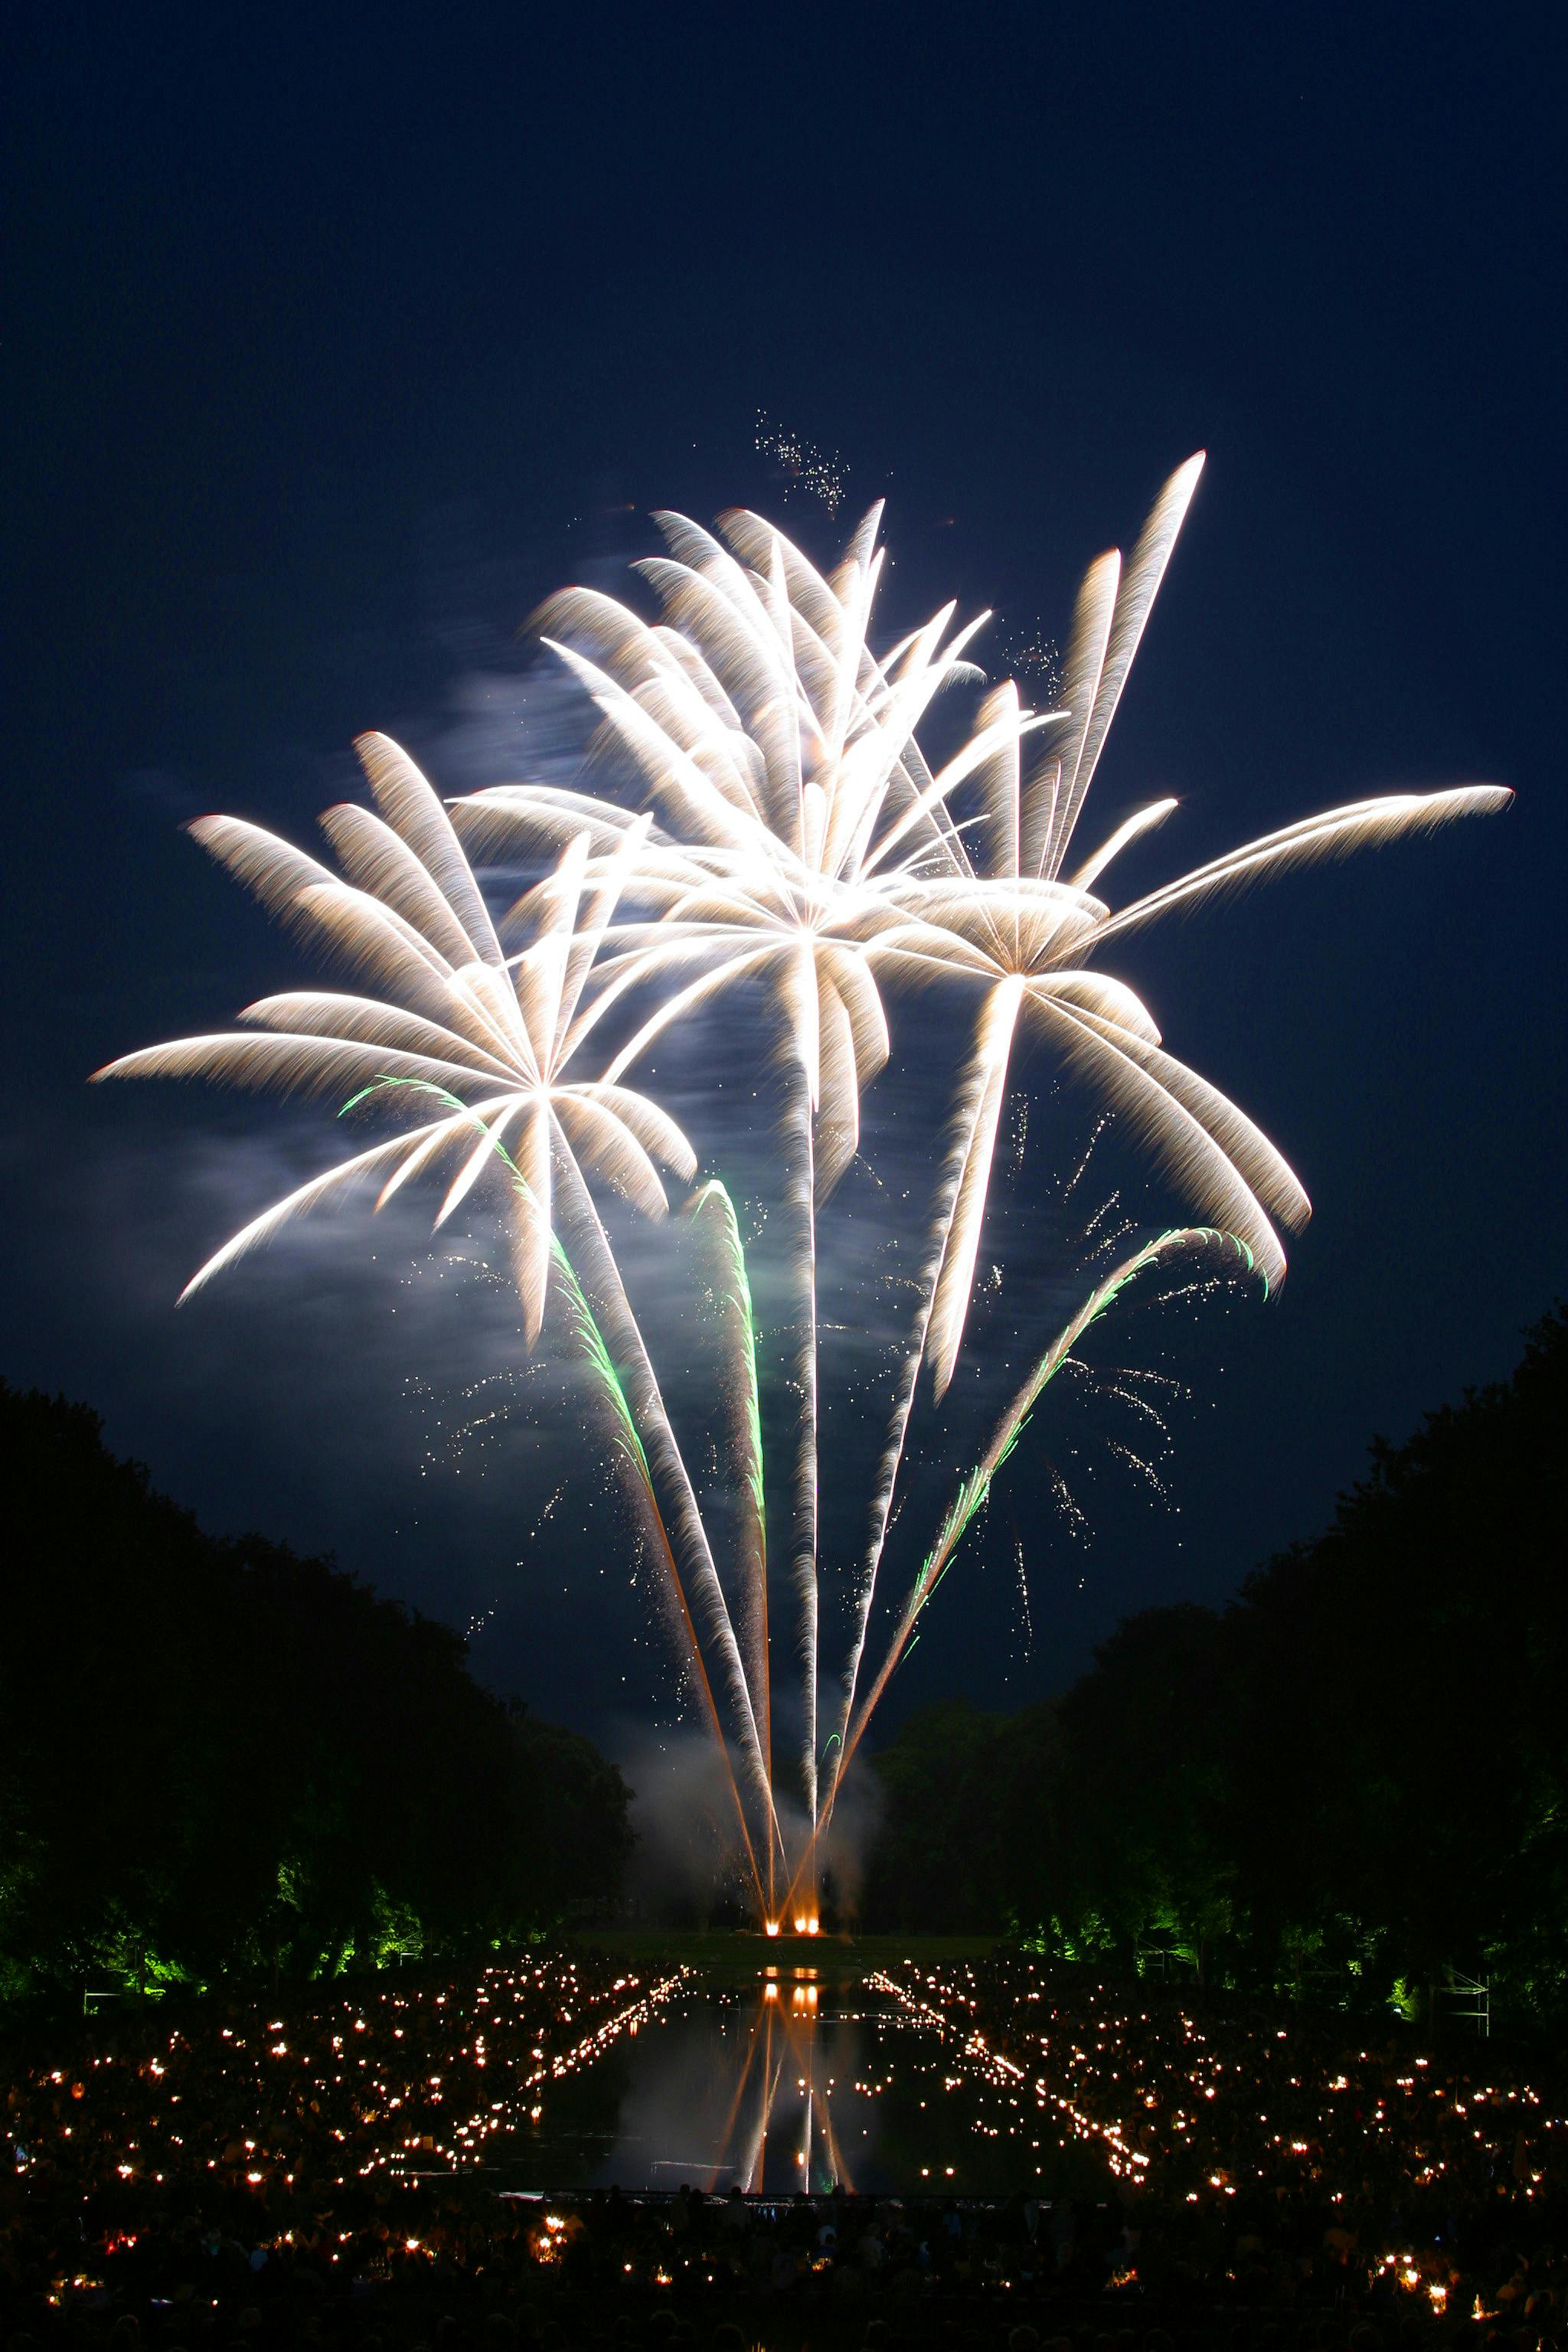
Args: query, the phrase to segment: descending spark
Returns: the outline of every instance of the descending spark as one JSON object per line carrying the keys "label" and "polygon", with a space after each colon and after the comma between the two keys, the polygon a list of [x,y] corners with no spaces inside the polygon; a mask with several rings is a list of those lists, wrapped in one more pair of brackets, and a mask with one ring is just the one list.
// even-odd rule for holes
{"label": "descending spark", "polygon": [[1177,1253],[1213,1247],[1230,1254],[1250,1272],[1255,1267],[1251,1254],[1243,1241],[1211,1228],[1183,1228],[1171,1231],[1144,1245],[1094,1289],[1038,1362],[1000,1423],[986,1454],[961,1487],[911,1591],[906,1613],[910,1627],[945,1572],[962,1538],[988,1496],[996,1472],[1009,1457],[1041,1393],[1067,1360],[1084,1333],[1141,1274]]}
{"label": "descending spark", "polygon": [[757,451],[777,464],[785,477],[785,495],[795,486],[821,499],[830,516],[836,517],[845,496],[845,478],[848,469],[837,456],[826,454],[800,436],[774,425],[764,411],[757,411],[754,446]]}
{"label": "descending spark", "polygon": [[533,1526],[529,1532],[529,1540],[534,1539],[550,1518],[566,1489],[564,1482],[554,1490],[545,1504]]}
{"label": "descending spark", "polygon": [[1016,677],[1036,680],[1046,698],[1054,701],[1061,691],[1062,664],[1058,645],[1046,632],[1043,623],[1037,618],[1033,624],[1012,632],[1004,638],[999,649],[1009,671]]}
{"label": "descending spark", "polygon": [[1021,1172],[1026,1153],[1027,1140],[1029,1103],[1026,1095],[1020,1095],[1017,1099],[1014,1120],[1013,1151],[1010,1171],[1011,1177],[1016,1181]]}
{"label": "descending spark", "polygon": [[1061,1189],[1060,1199],[1064,1203],[1069,1198],[1087,1171],[1095,1149],[1101,1136],[1110,1122],[1110,1115],[1103,1111],[1093,1123],[1083,1151]]}
{"label": "descending spark", "polygon": [[1071,1492],[1058,1466],[1053,1464],[1047,1466],[1054,1496],[1074,1539],[1081,1543],[1087,1541],[1089,1530],[1087,1516]]}
{"label": "descending spark", "polygon": [[[1069,1360],[1071,1369],[1082,1375],[1099,1395],[1110,1397],[1153,1426],[1169,1445],[1170,1425],[1158,1408],[1131,1382],[1142,1381],[1177,1390],[1180,1385],[1167,1376],[1151,1372],[1120,1369],[1112,1372],[1094,1371],[1076,1358]],[[1166,1303],[1172,1303],[1175,1294],[1167,1294]]]}
{"label": "descending spark", "polygon": [[[1082,1243],[1087,1245],[1098,1228],[1121,1204],[1121,1194],[1118,1189],[1112,1191],[1100,1204],[1088,1219],[1082,1229]],[[1079,1174],[1087,1162],[1087,1154],[1084,1161],[1079,1163]],[[1078,1180],[1075,1173],[1074,1183]]]}
{"label": "descending spark", "polygon": [[1143,1457],[1120,1441],[1108,1437],[1104,1441],[1109,1450],[1123,1462],[1163,1500],[1168,1499],[1169,1488],[1151,1464]]}
{"label": "descending spark", "polygon": [[1019,1589],[1021,1612],[1025,1634],[1025,1655],[1026,1663],[1032,1656],[1033,1645],[1033,1627],[1029,1589],[1022,1538],[1018,1536],[1016,1539],[1016,1561]]}

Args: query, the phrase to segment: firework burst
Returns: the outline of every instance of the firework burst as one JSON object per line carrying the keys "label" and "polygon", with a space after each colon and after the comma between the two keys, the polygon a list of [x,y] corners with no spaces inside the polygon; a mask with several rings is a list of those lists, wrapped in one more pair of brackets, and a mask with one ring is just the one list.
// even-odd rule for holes
{"label": "firework burst", "polygon": [[[374,1179],[378,1207],[415,1177],[443,1175],[437,1225],[483,1188],[500,1202],[510,1234],[525,1342],[564,1345],[588,1366],[612,1450],[644,1515],[682,1666],[721,1755],[758,1913],[816,1919],[818,1861],[844,1777],[958,1549],[1047,1387],[1124,1290],[1198,1261],[1205,1280],[1257,1273],[1272,1288],[1286,1270],[1280,1234],[1310,1213],[1305,1192],[1271,1142],[1215,1086],[1171,1055],[1140,997],[1096,961],[1110,942],[1168,912],[1295,865],[1505,803],[1493,786],[1361,801],[1270,834],[1114,909],[1104,889],[1117,858],[1174,808],[1155,800],[1084,855],[1078,835],[1109,731],[1202,467],[1194,457],[1166,484],[1126,565],[1113,551],[1089,567],[1050,709],[1030,711],[1011,680],[987,688],[955,751],[933,765],[919,736],[939,693],[984,681],[968,651],[987,615],[958,626],[952,604],[879,652],[872,625],[883,566],[874,508],[826,574],[763,518],[737,509],[710,532],[679,515],[659,516],[669,552],[638,567],[659,608],[653,620],[595,590],[567,589],[543,610],[546,639],[600,713],[580,785],[501,785],[447,807],[396,745],[373,735],[360,745],[374,805],[335,808],[324,820],[336,870],[247,824],[209,817],[192,831],[269,907],[378,992],[294,992],[250,1006],[239,1030],[144,1048],[99,1076],[173,1076],[338,1095],[394,1130],[312,1179],[230,1238],[192,1279],[190,1291],[297,1215]],[[1131,1231],[1043,1352],[953,1496],[869,1670],[884,1557],[901,1498],[922,1365],[940,1402],[964,1345],[998,1144],[1020,1047],[1033,1040],[1092,1092],[1202,1220],[1139,1243]],[[871,1488],[830,1733],[822,1734],[819,1220],[859,1148],[861,1097],[889,1057],[888,999],[937,985],[962,1009],[969,1040],[944,1135],[910,1171],[931,1196],[928,1244],[900,1273],[912,1303]],[[791,1444],[784,1544],[769,1546],[761,1341],[736,1207],[662,1106],[627,1080],[653,1046],[740,986],[763,994],[764,1035],[784,1077],[773,1192],[790,1290],[782,1348]],[[661,1219],[670,1180],[687,1190],[687,1225],[727,1373],[711,1425],[741,1507],[730,1558],[721,1560],[600,1207],[605,1195]],[[793,1832],[774,1780],[774,1563],[781,1552],[795,1622],[804,1828]],[[468,854],[548,867],[502,915],[493,916]]]}

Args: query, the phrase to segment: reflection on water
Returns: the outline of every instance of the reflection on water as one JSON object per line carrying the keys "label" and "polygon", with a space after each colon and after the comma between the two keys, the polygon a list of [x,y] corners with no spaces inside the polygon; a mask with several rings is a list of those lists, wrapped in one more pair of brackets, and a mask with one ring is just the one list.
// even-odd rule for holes
{"label": "reflection on water", "polygon": [[994,2088],[956,2057],[952,2047],[868,1987],[819,1983],[815,1972],[785,1970],[744,1993],[718,1990],[697,1982],[636,2035],[618,2042],[597,2064],[553,2092],[541,2124],[495,2151],[491,2168],[512,2188],[563,2191],[595,2188],[742,2189],[763,2196],[824,2192],[838,2183],[849,2193],[1103,2194],[1104,2170],[1079,2143],[1064,2144],[1031,2103],[1008,2109]]}
{"label": "reflection on water", "polygon": [[[816,1980],[768,1979],[756,2003],[704,2004],[667,2028],[662,2082],[627,2103],[621,2141],[634,2163],[640,2146],[651,2154],[650,2186],[676,2186],[676,2175],[710,2189],[735,2184],[752,2193],[854,2188],[854,2168],[835,2122],[856,2134],[863,2149],[872,2126],[846,2118],[858,2105],[870,2106],[854,2081],[862,2028],[857,2010],[826,2014]],[[625,2126],[637,2121],[646,2126],[635,2142]],[[654,2156],[653,2147],[663,2140],[671,2152]]]}

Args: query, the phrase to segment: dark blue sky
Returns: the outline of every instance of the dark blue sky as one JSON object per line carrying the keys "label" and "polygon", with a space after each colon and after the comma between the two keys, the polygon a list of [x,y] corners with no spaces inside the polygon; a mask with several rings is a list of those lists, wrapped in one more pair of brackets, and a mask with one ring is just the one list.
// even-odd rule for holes
{"label": "dark blue sky", "polygon": [[[1496,778],[1520,793],[1508,817],[1299,878],[1146,942],[1124,959],[1182,1055],[1215,1077],[1279,1139],[1319,1205],[1282,1297],[1194,1334],[1167,1517],[1111,1496],[1088,1554],[1049,1534],[1045,1484],[1020,1456],[1001,1527],[902,1686],[1010,1698],[1055,1686],[1125,1609],[1180,1594],[1219,1598],[1268,1550],[1321,1524],[1371,1437],[1510,1366],[1521,1328],[1563,1291],[1563,1078],[1561,28],[1544,9],[1418,6],[845,12],[68,8],[25,10],[8,81],[5,369],[15,565],[6,767],[9,1066],[0,1370],[97,1403],[111,1441],[215,1526],[258,1525],[458,1618],[499,1602],[475,1657],[540,1706],[603,1729],[647,1706],[655,1657],[627,1643],[616,1516],[584,1489],[525,1541],[555,1481],[562,1438],[454,1465],[429,1435],[466,1379],[477,1316],[410,1227],[321,1234],[176,1318],[172,1296],[246,1204],[321,1145],[269,1105],[87,1092],[85,1074],[114,1052],[226,1018],[297,970],[293,953],[178,835],[181,819],[216,805],[299,834],[350,784],[349,740],[368,725],[401,735],[449,790],[502,778],[546,698],[514,633],[542,593],[644,550],[649,507],[779,503],[752,436],[759,406],[845,459],[851,503],[887,491],[898,610],[955,594],[1061,637],[1082,564],[1132,531],[1163,476],[1197,445],[1211,460],[1096,791],[1108,811],[1169,790],[1184,801],[1160,848],[1171,866],[1366,789]],[[1015,1522],[1034,1544],[1032,1660],[1020,1661],[1008,1558]],[[826,553],[826,515],[798,500],[784,519]]]}

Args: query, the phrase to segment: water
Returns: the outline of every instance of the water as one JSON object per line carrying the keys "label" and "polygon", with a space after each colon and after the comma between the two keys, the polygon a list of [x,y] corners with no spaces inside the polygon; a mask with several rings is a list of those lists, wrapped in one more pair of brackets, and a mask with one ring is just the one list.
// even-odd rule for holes
{"label": "water", "polygon": [[891,2000],[856,1984],[832,1984],[785,1969],[767,1985],[743,1990],[696,1982],[583,2074],[551,2087],[541,2123],[491,2144],[486,2171],[500,2188],[558,2192],[601,2188],[673,2190],[683,2184],[721,2193],[736,2184],[752,2194],[821,2193],[838,2182],[850,2193],[1105,2196],[1107,2174],[1098,2157],[1079,2141],[1064,2138],[1040,2112],[1026,2084],[990,2080],[963,2056],[958,2040],[916,2024]]}

